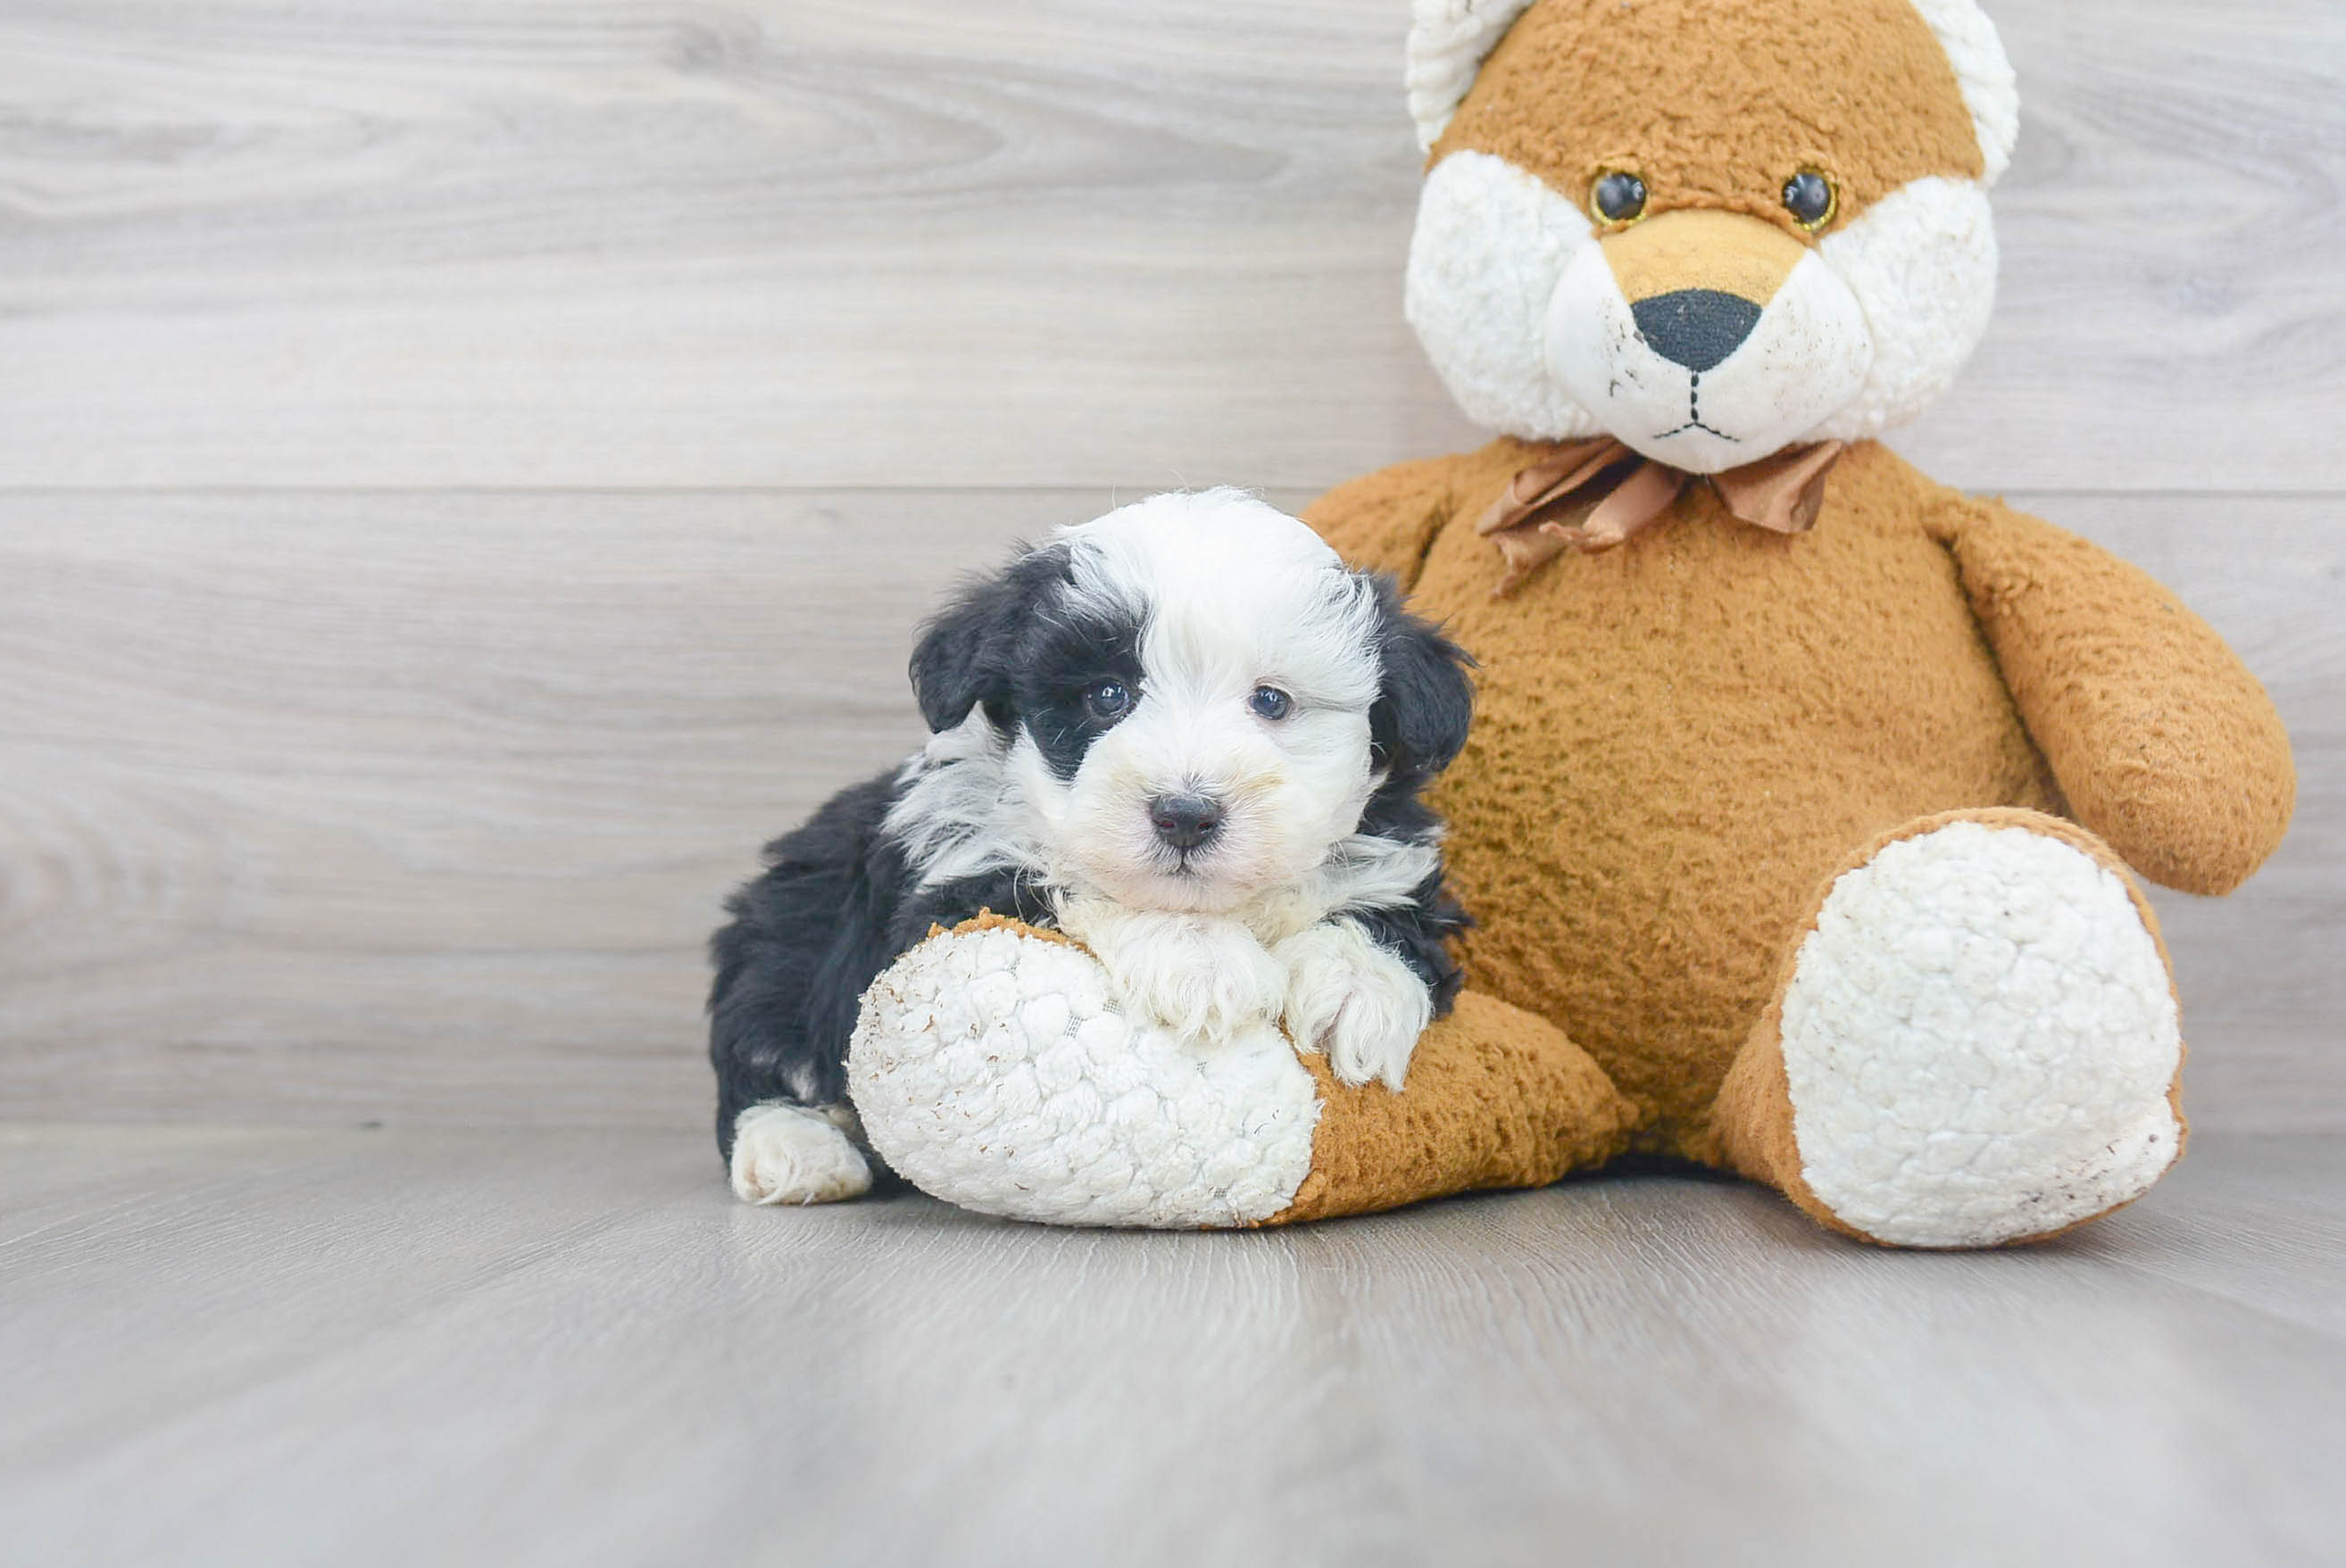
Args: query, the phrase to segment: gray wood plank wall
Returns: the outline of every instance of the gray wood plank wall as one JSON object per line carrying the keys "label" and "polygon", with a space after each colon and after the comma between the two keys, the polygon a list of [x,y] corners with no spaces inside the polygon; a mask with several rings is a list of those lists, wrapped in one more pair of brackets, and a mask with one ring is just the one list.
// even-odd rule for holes
{"label": "gray wood plank wall", "polygon": [[[909,626],[942,583],[1016,537],[1169,483],[1253,484],[1290,505],[1356,472],[1476,441],[1423,366],[1397,309],[1416,168],[1395,82],[1404,0],[978,5],[966,0],[833,0],[680,6],[622,0],[0,0],[0,1115],[685,1124],[703,1115],[698,943],[761,838],[916,738],[901,670]],[[2289,714],[2305,776],[2298,830],[2272,868],[2231,901],[2163,900],[2195,1043],[2191,1102],[2203,1126],[2346,1129],[2346,13],[2329,0],[2001,0],[2028,107],[2018,161],[1999,197],[2006,268],[1998,322],[1959,390],[1899,444],[1942,478],[1998,492],[2140,560],[2232,636]]]}

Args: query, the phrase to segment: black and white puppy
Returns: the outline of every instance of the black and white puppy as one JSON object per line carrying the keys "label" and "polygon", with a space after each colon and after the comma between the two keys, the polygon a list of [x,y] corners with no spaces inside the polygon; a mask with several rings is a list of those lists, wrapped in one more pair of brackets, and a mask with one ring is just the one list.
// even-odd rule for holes
{"label": "black and white puppy", "polygon": [[1390,578],[1352,572],[1306,525],[1241,492],[1162,494],[1069,529],[964,592],[923,629],[910,668],[932,740],[898,769],[834,797],[809,823],[767,847],[768,871],[735,893],[712,943],[711,1055],[719,1085],[716,1131],[738,1194],[749,1202],[815,1202],[859,1195],[871,1180],[844,1090],[844,1056],[864,989],[928,932],[988,910],[1067,932],[1098,957],[1127,1013],[1209,1045],[1252,1023],[1281,1020],[1300,1047],[1326,1050],[1337,1078],[1401,1086],[1417,1036],[1450,1003],[1461,977],[1443,943],[1467,921],[1444,888],[1437,820],[1417,797],[1464,744],[1472,708],[1465,655],[1432,626],[1405,613]]}

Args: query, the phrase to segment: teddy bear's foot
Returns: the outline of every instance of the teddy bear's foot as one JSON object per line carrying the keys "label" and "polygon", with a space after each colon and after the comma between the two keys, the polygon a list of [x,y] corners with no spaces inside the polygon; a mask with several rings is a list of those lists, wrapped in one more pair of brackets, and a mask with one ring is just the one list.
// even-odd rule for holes
{"label": "teddy bear's foot", "polygon": [[2035,812],[1971,812],[1914,823],[1838,877],[1798,948],[1778,1003],[1760,1022],[1721,1092],[1718,1129],[1729,1157],[1832,1226],[1886,1245],[1973,1248],[2045,1237],[2104,1214],[2143,1194],[2177,1159],[2184,1132],[2174,1101],[2181,1053],[2176,1002],[2153,918],[2116,857],[2083,829]]}
{"label": "teddy bear's foot", "polygon": [[987,917],[931,938],[898,961],[867,992],[849,1054],[849,1087],[872,1147],[903,1176],[930,1194],[982,1212],[1045,1223],[1177,1227],[1243,1226],[1268,1218],[1287,1207],[1311,1168],[1318,1102],[1313,1080],[1277,1027],[1255,1024],[1206,1047],[1125,1016],[1111,1002],[1107,973],[1085,950],[1052,934]]}
{"label": "teddy bear's foot", "polygon": [[1340,1084],[1324,1054],[1299,1055],[1283,1032],[1265,1024],[1209,1047],[1123,1016],[1097,961],[1064,938],[989,916],[933,937],[900,959],[868,991],[849,1054],[849,1088],[871,1145],[900,1174],[929,1194],[984,1212],[1048,1223],[1192,1228],[1274,1224],[1378,1210],[1474,1187],[1538,1186],[1617,1153],[1637,1115],[1594,1062],[1546,1022],[1471,992],[1419,1039],[1405,1092]]}

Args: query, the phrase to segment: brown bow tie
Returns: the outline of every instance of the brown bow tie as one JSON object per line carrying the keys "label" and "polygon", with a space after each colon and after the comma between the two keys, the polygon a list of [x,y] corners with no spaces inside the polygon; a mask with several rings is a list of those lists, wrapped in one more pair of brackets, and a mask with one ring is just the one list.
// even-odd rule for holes
{"label": "brown bow tie", "polygon": [[[1617,439],[1601,437],[1562,444],[1551,458],[1520,470],[1477,524],[1477,534],[1492,537],[1507,568],[1493,596],[1504,596],[1544,565],[1567,551],[1591,555],[1617,546],[1663,514],[1688,484],[1707,476],[1731,514],[1742,522],[1784,535],[1797,535],[1812,527],[1822,504],[1827,478],[1846,448],[1836,441],[1790,449],[1765,460],[1709,476],[1696,475],[1641,456]],[[1542,520],[1542,514],[1592,501],[1596,504],[1576,525]]]}

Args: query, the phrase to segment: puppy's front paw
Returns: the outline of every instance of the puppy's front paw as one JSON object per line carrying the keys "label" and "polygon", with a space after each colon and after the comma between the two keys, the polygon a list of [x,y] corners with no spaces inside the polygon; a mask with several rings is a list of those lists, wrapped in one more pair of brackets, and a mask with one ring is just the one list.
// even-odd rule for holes
{"label": "puppy's front paw", "polygon": [[1392,952],[1376,943],[1354,922],[1341,918],[1318,924],[1281,942],[1275,952],[1287,972],[1286,1023],[1299,1049],[1326,1051],[1338,1081],[1355,1086],[1378,1079],[1395,1090],[1402,1088],[1414,1045],[1433,1017],[1432,995],[1424,982]]}
{"label": "puppy's front paw", "polygon": [[852,1198],[867,1192],[872,1181],[869,1165],[845,1129],[854,1125],[854,1114],[844,1105],[814,1108],[773,1100],[747,1107],[737,1116],[730,1166],[734,1194],[745,1202],[761,1205],[804,1205]]}
{"label": "puppy's front paw", "polygon": [[1286,971],[1249,931],[1236,922],[1215,919],[1169,916],[1132,921],[1120,932],[1112,951],[1099,954],[1126,1011],[1158,1023],[1174,1034],[1209,1044],[1222,1044],[1249,1025],[1268,1023],[1279,1015],[1286,986]]}

